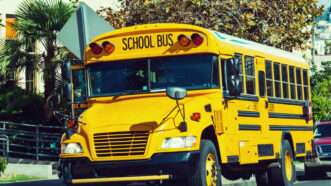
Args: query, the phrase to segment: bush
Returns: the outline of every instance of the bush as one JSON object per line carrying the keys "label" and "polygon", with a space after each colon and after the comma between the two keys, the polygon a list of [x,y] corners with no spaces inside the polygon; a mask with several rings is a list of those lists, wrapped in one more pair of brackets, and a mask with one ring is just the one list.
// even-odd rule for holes
{"label": "bush", "polygon": [[7,164],[7,162],[5,158],[0,157],[0,175],[5,171]]}
{"label": "bush", "polygon": [[31,93],[27,92],[24,90],[18,87],[12,83],[7,83],[7,84],[0,86],[0,120],[6,120],[20,122],[40,122],[44,120],[44,116],[43,99],[41,96]]}

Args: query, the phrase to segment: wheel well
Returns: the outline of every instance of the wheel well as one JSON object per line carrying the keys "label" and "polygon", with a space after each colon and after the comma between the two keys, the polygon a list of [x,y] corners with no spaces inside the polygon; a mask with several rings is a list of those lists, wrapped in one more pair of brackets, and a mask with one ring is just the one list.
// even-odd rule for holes
{"label": "wheel well", "polygon": [[291,134],[287,132],[283,133],[283,135],[282,140],[286,140],[289,141],[290,144],[292,148],[293,154],[294,159],[295,157],[295,151],[293,142]]}
{"label": "wheel well", "polygon": [[212,125],[204,129],[201,136],[201,140],[204,139],[204,140],[208,140],[212,141],[216,148],[218,155],[219,162],[221,163],[221,156],[218,142],[214,127]]}

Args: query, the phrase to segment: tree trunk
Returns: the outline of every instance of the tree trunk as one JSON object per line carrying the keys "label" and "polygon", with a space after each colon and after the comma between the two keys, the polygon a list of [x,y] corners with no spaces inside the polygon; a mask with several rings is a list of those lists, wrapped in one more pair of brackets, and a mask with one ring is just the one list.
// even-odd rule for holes
{"label": "tree trunk", "polygon": [[50,119],[52,115],[51,110],[52,104],[50,101],[51,98],[55,88],[55,82],[56,68],[55,70],[56,65],[54,64],[53,59],[55,56],[55,51],[56,49],[54,45],[54,41],[52,40],[48,42],[47,43],[47,53],[44,59],[44,67],[45,67],[43,76],[44,78],[44,91],[45,107],[44,105],[46,117],[48,119]]}
{"label": "tree trunk", "polygon": [[31,64],[27,64],[29,65],[26,65],[26,70],[25,75],[26,77],[25,76],[26,80],[26,91],[33,93],[34,91],[34,69]]}

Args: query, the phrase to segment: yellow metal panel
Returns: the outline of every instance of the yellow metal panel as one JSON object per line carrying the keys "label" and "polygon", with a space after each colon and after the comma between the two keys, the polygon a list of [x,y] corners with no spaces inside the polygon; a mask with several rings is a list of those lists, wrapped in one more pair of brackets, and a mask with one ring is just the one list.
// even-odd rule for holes
{"label": "yellow metal panel", "polygon": [[144,176],[126,177],[122,177],[104,178],[95,178],[77,179],[73,179],[72,182],[74,184],[93,183],[97,183],[112,182],[127,182],[144,181],[163,180],[168,180],[170,179],[170,175],[153,175],[151,176]]}
{"label": "yellow metal panel", "polygon": [[222,134],[224,131],[222,117],[222,111],[218,110],[216,111],[214,111],[214,122],[217,135],[218,134]]}

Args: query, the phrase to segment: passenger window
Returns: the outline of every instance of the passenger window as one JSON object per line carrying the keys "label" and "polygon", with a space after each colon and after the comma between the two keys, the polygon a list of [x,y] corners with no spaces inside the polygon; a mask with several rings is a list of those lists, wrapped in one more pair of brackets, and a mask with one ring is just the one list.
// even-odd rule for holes
{"label": "passenger window", "polygon": [[226,91],[227,91],[228,87],[227,89],[226,78],[225,72],[226,74],[225,68],[226,68],[225,64],[226,60],[225,59],[221,59],[221,66],[222,80],[222,86],[223,92]]}
{"label": "passenger window", "polygon": [[282,66],[282,84],[283,94],[283,98],[289,98],[288,89],[288,75],[287,66],[288,65],[284,64]]}
{"label": "passenger window", "polygon": [[295,83],[294,68],[295,67],[291,66],[289,68],[290,85],[291,95],[291,99],[296,99],[296,92]]}
{"label": "passenger window", "polygon": [[244,89],[243,88],[243,69],[242,58],[242,54],[240,54],[236,53],[234,57],[238,59],[240,66],[240,73],[239,74],[240,78],[241,90],[241,94],[242,94]]}
{"label": "passenger window", "polygon": [[246,81],[246,94],[256,95],[255,94],[255,73],[254,62],[254,58],[250,56],[245,56],[245,63]]}
{"label": "passenger window", "polygon": [[280,64],[278,63],[274,63],[274,81],[275,93],[275,97],[281,97],[281,86],[280,82],[281,84],[280,79]]}
{"label": "passenger window", "polygon": [[304,96],[305,100],[309,100],[308,84],[308,75],[307,70],[303,70],[303,77],[304,91]]}
{"label": "passenger window", "polygon": [[302,84],[301,75],[302,77],[301,73],[301,69],[300,68],[296,68],[296,72],[297,86],[298,99],[301,100],[302,100]]}
{"label": "passenger window", "polygon": [[273,96],[273,91],[272,76],[272,62],[270,61],[266,61],[266,77],[267,91],[267,95],[271,97]]}

